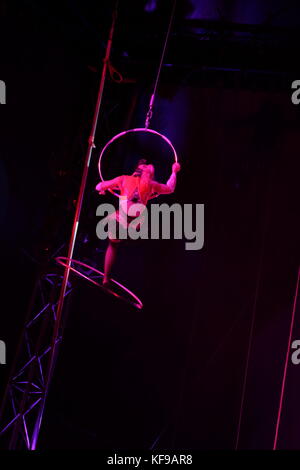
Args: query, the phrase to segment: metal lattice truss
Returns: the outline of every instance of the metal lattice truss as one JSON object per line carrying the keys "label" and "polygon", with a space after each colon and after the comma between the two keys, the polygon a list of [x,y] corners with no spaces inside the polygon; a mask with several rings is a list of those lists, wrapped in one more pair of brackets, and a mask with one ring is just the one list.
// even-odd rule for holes
{"label": "metal lattice truss", "polygon": [[[25,323],[8,383],[0,411],[0,438],[6,440],[4,448],[34,450],[36,446],[36,440],[40,426],[40,417],[43,410],[46,390],[46,378],[50,355],[54,347],[62,341],[62,333],[58,337],[55,345],[51,343],[56,320],[57,305],[63,277],[61,272],[40,275],[36,283],[32,298],[28,316]],[[100,277],[91,269],[87,269],[83,272],[95,281]],[[69,280],[65,294],[65,298],[75,289]]]}
{"label": "metal lattice truss", "polygon": [[[25,324],[13,367],[0,412],[0,437],[6,436],[9,449],[18,448],[34,449],[34,435],[43,401],[45,389],[45,376],[48,364],[49,354],[52,348],[51,339],[56,318],[57,301],[62,279],[61,274],[53,273],[43,275],[37,280],[28,317]],[[73,289],[69,282],[65,296],[67,296]],[[56,342],[62,341],[60,335]]]}

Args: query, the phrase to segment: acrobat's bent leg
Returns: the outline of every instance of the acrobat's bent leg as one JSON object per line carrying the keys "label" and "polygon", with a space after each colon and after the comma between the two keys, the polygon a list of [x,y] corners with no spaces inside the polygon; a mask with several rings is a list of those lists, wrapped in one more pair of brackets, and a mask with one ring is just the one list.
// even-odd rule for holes
{"label": "acrobat's bent leg", "polygon": [[113,240],[109,239],[108,247],[107,247],[105,255],[104,268],[103,286],[104,285],[108,285],[110,280],[110,275],[114,264],[116,260],[118,248],[120,241],[118,240]]}

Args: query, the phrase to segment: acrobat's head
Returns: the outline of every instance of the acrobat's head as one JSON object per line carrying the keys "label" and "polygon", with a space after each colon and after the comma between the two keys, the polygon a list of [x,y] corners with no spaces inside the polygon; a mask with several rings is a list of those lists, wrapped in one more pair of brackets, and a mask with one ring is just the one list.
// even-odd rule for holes
{"label": "acrobat's head", "polygon": [[134,171],[133,176],[141,176],[144,174],[145,174],[151,178],[155,177],[154,176],[154,166],[151,164],[147,164],[147,161],[144,159],[140,159],[137,164]]}

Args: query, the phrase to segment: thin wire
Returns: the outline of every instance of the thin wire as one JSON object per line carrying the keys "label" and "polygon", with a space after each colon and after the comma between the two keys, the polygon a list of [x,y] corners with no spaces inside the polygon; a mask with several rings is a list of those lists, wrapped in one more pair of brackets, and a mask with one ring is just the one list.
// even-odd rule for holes
{"label": "thin wire", "polygon": [[153,107],[159,80],[164,59],[166,50],[168,43],[172,25],[175,13],[177,0],[174,0],[171,15],[165,40],[161,57],[160,62],[158,69],[154,86],[153,92],[150,99],[149,105],[149,109],[146,116],[145,127],[145,129],[149,127],[153,112]]}
{"label": "thin wire", "polygon": [[161,58],[158,70],[153,93],[155,96],[157,88],[160,76],[161,70],[163,63],[164,58],[168,42],[171,29],[172,26],[175,13],[176,6],[177,0],[174,0],[171,16],[167,32],[165,41]]}
{"label": "thin wire", "polygon": [[289,336],[287,349],[284,369],[281,390],[280,397],[279,406],[276,425],[274,441],[273,446],[273,450],[276,450],[277,446],[279,428],[281,419],[283,400],[284,396],[288,364],[290,352],[295,317],[296,307],[298,296],[299,287],[300,273],[300,267],[299,265],[298,276],[296,286],[296,288],[293,305],[291,322]]}
{"label": "thin wire", "polygon": [[237,433],[235,446],[235,450],[239,449],[238,448],[240,437],[241,425],[244,407],[244,403],[245,399],[246,389],[248,374],[249,365],[253,339],[254,328],[256,316],[258,297],[260,286],[261,277],[262,259],[263,257],[261,253],[260,259],[257,278],[253,307],[252,312],[252,317],[250,330],[246,361],[243,383],[241,401],[240,408],[239,417],[237,429]]}
{"label": "thin wire", "polygon": [[[268,217],[266,217],[264,226],[262,232],[262,239],[261,244],[259,264],[257,273],[257,277],[253,304],[250,330],[249,337],[247,352],[245,369],[243,381],[241,400],[238,422],[237,428],[237,432],[235,444],[235,450],[237,450],[239,445],[241,428],[242,419],[243,415],[246,390],[250,358],[253,340],[253,336],[256,317],[259,292],[260,289],[262,265],[264,254],[265,239],[268,222]],[[268,205],[268,194],[266,198],[266,202]]]}

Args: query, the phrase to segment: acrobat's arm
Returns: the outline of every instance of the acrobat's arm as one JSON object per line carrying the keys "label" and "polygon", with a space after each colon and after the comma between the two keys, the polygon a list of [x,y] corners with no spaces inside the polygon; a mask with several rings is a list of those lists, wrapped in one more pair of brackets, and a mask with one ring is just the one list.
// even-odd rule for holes
{"label": "acrobat's arm", "polygon": [[153,182],[152,187],[153,193],[156,193],[157,195],[162,194],[169,194],[174,192],[176,187],[177,179],[176,173],[181,170],[179,169],[181,168],[179,163],[174,163],[172,167],[172,173],[169,179],[166,184],[162,184],[157,182]]}
{"label": "acrobat's arm", "polygon": [[123,180],[123,176],[121,176],[114,178],[114,179],[101,182],[98,183],[95,189],[100,193],[98,194],[105,194],[105,191],[108,190],[121,189]]}

